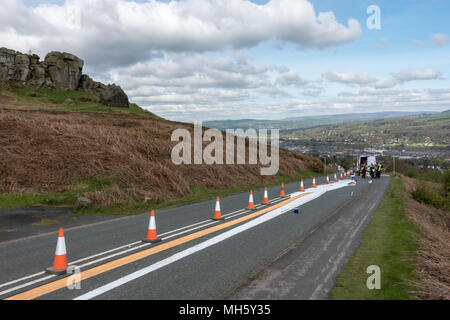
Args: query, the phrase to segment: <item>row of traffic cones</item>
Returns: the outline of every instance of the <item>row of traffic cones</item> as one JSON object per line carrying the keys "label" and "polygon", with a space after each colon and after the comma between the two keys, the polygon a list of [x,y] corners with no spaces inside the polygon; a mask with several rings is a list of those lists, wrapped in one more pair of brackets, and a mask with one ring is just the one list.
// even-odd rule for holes
{"label": "row of traffic cones", "polygon": [[[343,177],[347,177],[351,176],[352,172],[351,171],[347,171],[344,175],[341,171],[339,179],[342,180],[345,178]],[[329,184],[330,182],[329,175],[327,175],[326,178],[326,184]],[[335,182],[338,181],[336,172],[335,174],[334,172],[334,180]],[[315,187],[315,178],[313,178],[313,187]],[[301,191],[303,191],[302,189]]]}
{"label": "row of traffic cones", "polygon": [[[61,275],[66,273],[68,268],[67,253],[63,228],[60,228],[58,236],[56,249],[53,267],[46,269],[46,273],[57,275]],[[162,241],[162,239],[157,237],[156,223],[155,218],[155,210],[151,210],[150,219],[146,238],[141,242],[148,243],[156,243]],[[220,213],[220,206],[219,211]]]}
{"label": "row of traffic cones", "polygon": [[[67,253],[63,228],[60,228],[58,236],[53,267],[46,269],[46,272],[51,274],[60,275],[65,274],[68,268]],[[151,211],[147,233],[147,237],[142,241],[146,243],[156,243],[162,241],[162,239],[157,237],[156,223],[155,218],[155,210]],[[220,200],[218,195],[216,202],[213,220],[224,220],[221,214]],[[255,209],[253,195],[253,191],[250,191],[248,209],[253,210]],[[268,191],[267,187],[265,187],[262,204],[265,205],[269,204]],[[284,188],[284,183],[281,184],[280,197],[287,197]],[[300,191],[305,191],[304,186],[303,179],[301,179],[300,186]],[[313,177],[312,187],[316,187],[315,177]],[[327,175],[326,183],[329,183],[329,176]],[[334,180],[337,181],[337,177],[335,173]],[[342,172],[340,178],[342,180]]]}

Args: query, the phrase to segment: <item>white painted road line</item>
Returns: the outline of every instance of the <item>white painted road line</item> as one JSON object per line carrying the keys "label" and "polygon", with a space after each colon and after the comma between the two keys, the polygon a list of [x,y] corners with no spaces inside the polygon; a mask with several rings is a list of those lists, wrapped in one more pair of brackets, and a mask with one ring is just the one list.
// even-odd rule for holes
{"label": "white painted road line", "polygon": [[[81,268],[127,253],[150,245],[152,244],[144,244],[140,245],[142,241],[138,241],[131,243],[105,251],[86,257],[70,262],[69,265],[76,265]],[[183,227],[163,233],[158,236],[162,237],[165,236],[164,239],[169,239],[198,229],[219,222],[208,219]],[[50,275],[45,277],[33,280],[9,289],[4,291],[0,292],[0,296],[7,293],[47,280],[56,276]],[[0,288],[9,286],[30,279],[47,274],[43,271],[20,278],[6,283],[0,284]],[[222,215],[226,220],[249,212],[249,210],[245,208]],[[86,263],[78,266],[79,263],[111,253],[126,248],[127,249]],[[284,200],[282,197],[277,197],[268,202],[274,204]],[[188,230],[171,235],[173,233],[187,228]],[[256,208],[264,207],[266,205],[258,204]],[[130,246],[135,246],[137,247],[130,248]]]}
{"label": "white painted road line", "polygon": [[[76,265],[81,268],[92,265],[96,263],[104,261],[129,252],[134,251],[147,246],[152,245],[148,243],[144,244],[140,241],[132,243],[115,248],[99,253],[77,260],[70,262],[69,265]],[[174,237],[180,235],[202,228],[215,223],[217,223],[220,221],[212,221],[210,219],[189,225],[184,227],[169,231],[160,235],[161,237],[187,228],[191,228],[184,231],[162,238],[165,239],[169,239]],[[51,278],[56,276],[51,275],[28,282],[7,290],[0,292],[0,296],[7,293],[32,285],[36,283],[44,281]],[[31,275],[5,283],[0,285],[0,287],[4,287],[30,279],[41,275],[45,275],[45,272],[41,272]],[[81,265],[77,265],[81,262],[107,254],[124,248],[128,248],[127,249],[86,263]],[[245,214],[249,211],[246,209],[240,209],[224,215],[224,217],[241,212],[237,215]],[[128,247],[139,244],[141,245],[131,248]],[[189,227],[197,226],[193,228]],[[205,222],[209,222],[205,224]]]}
{"label": "white painted road line", "polygon": [[18,290],[29,286],[46,280],[47,280],[57,276],[54,275],[50,275],[46,277],[45,277],[35,280],[26,283],[4,291],[0,292],[0,296],[4,294]]}
{"label": "white painted road line", "polygon": [[[16,283],[36,277],[40,275],[44,275],[46,273],[43,271],[38,273],[37,273],[27,276],[26,276],[22,278],[11,281],[0,285],[0,288],[3,287],[11,285],[15,283]],[[0,294],[2,293],[1,291]]]}
{"label": "white painted road line", "polygon": [[280,208],[275,209],[250,221],[203,242],[173,255],[149,266],[109,283],[94,290],[88,292],[74,299],[75,300],[88,300],[96,297],[114,289],[120,286],[136,279],[186,257],[220,242],[260,224],[270,220],[283,214],[326,193],[329,190],[337,189],[346,186],[346,184],[335,184],[333,188],[321,188],[314,190],[314,192],[291,202]]}

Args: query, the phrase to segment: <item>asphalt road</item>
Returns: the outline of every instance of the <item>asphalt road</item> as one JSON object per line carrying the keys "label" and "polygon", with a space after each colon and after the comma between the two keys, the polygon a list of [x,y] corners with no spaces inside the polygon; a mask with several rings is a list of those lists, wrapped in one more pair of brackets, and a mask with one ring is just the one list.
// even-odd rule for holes
{"label": "asphalt road", "polygon": [[[264,207],[252,212],[242,210],[248,205],[248,193],[242,193],[221,198],[222,215],[228,220],[216,222],[211,221],[214,211],[215,199],[208,200],[161,210],[156,213],[158,233],[163,239],[159,244],[143,244],[139,241],[144,238],[148,224],[148,214],[97,222],[93,224],[64,229],[69,262],[81,267],[83,278],[80,289],[69,289],[58,284],[66,281],[66,276],[54,277],[42,274],[43,270],[52,264],[58,231],[0,243],[0,298],[4,299],[22,293],[29,294],[33,292],[35,299],[73,299],[82,296],[109,285],[92,299],[214,299],[237,298],[242,299],[255,297],[272,299],[281,298],[324,298],[334,276],[357,245],[359,235],[385,192],[389,177],[370,183],[362,180],[352,187],[348,186],[330,191],[300,206],[300,215],[289,212],[282,214],[179,259],[174,257],[197,247],[264,217],[270,216],[272,211],[244,221],[237,220],[251,215]],[[279,265],[280,261],[291,261],[284,266],[306,263],[313,264],[308,271],[311,275],[303,280],[311,280],[313,275],[318,279],[325,274],[330,281],[309,281],[306,292],[301,284],[284,295],[282,291],[274,291],[272,296],[261,294],[260,288],[267,287],[267,271]],[[127,258],[142,254],[140,258],[105,272],[101,271],[85,280],[84,275],[116,262],[121,258]],[[286,199],[279,199],[280,187],[269,188],[269,197],[275,206]],[[345,244],[326,239],[336,232],[335,239],[347,233],[354,234]],[[335,263],[326,263],[327,258],[333,260],[333,247],[346,253]],[[286,250],[294,246],[303,250],[290,255],[296,259],[286,260]],[[299,183],[286,184],[286,193],[298,192]],[[339,221],[341,216],[353,223],[341,223],[340,228],[327,226],[334,221]],[[261,203],[264,190],[256,190],[254,194],[255,204]],[[209,228],[224,226],[231,221],[236,224],[213,231]],[[317,251],[324,252],[319,259],[314,259]],[[311,180],[305,180],[305,189],[311,186]],[[118,287],[110,287],[117,281],[123,281]],[[324,185],[324,178],[319,178],[316,183]],[[350,208],[353,203],[359,203],[361,207]],[[204,231],[205,235],[195,236],[198,231]],[[315,249],[307,253],[312,244],[316,245]],[[364,219],[358,223],[351,217]],[[335,270],[327,272],[320,273],[322,269]],[[164,260],[169,262],[158,267]],[[365,197],[368,192],[371,196]]]}
{"label": "asphalt road", "polygon": [[359,245],[364,230],[370,221],[374,213],[381,202],[389,184],[389,175],[359,190],[354,192],[352,201],[338,210],[318,228],[314,230],[300,241],[293,244],[277,259],[271,264],[255,279],[234,293],[230,298],[240,300],[248,299],[253,300],[286,300],[327,299],[330,291],[333,287],[336,279],[345,263],[353,254]]}

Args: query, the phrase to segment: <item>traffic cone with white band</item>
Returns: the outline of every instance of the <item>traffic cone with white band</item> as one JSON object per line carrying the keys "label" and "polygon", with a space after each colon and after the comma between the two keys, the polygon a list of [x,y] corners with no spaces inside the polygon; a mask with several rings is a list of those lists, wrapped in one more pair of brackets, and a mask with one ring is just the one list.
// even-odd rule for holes
{"label": "traffic cone with white band", "polygon": [[313,177],[312,187],[315,188],[316,186],[316,184],[315,177]]}
{"label": "traffic cone with white band", "polygon": [[326,177],[326,183],[329,184],[330,182],[328,174]]}
{"label": "traffic cone with white band", "polygon": [[335,172],[334,175],[334,181],[337,181],[337,176]]}
{"label": "traffic cone with white band", "polygon": [[147,238],[143,240],[143,242],[148,243],[156,243],[161,241],[161,239],[157,237],[156,225],[155,218],[155,213],[153,209],[151,212],[148,230],[147,234]]}
{"label": "traffic cone with white band", "polygon": [[252,210],[255,209],[254,205],[253,194],[252,190],[250,191],[249,200],[248,209]]}
{"label": "traffic cone with white band", "polygon": [[65,243],[64,233],[62,228],[60,228],[57,243],[54,261],[53,267],[51,268],[46,269],[46,273],[57,275],[61,275],[66,273],[67,271],[68,266],[67,259],[67,255]]}
{"label": "traffic cone with white band", "polygon": [[305,191],[304,187],[303,178],[301,180],[300,187],[300,191]]}
{"label": "traffic cone with white band", "polygon": [[280,197],[286,197],[284,189],[284,183],[282,183],[281,188]]}
{"label": "traffic cone with white band", "polygon": [[267,187],[265,187],[263,202],[261,203],[265,204],[269,204],[269,200],[268,195]]}
{"label": "traffic cone with white band", "polygon": [[224,218],[222,218],[221,214],[220,203],[219,196],[217,196],[215,208],[214,216],[213,220],[217,221],[218,220],[224,220]]}

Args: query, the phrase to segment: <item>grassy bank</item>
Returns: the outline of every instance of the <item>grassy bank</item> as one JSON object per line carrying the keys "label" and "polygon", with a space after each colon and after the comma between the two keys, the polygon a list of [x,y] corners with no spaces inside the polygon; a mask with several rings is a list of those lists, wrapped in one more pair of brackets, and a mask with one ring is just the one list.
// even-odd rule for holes
{"label": "grassy bank", "polygon": [[[142,212],[150,207],[158,208],[247,190],[273,184],[298,180],[301,176],[307,178],[313,175],[312,171],[323,172],[323,166],[320,160],[306,155],[299,155],[287,150],[279,149],[279,176],[261,176],[262,164],[208,165],[176,165],[172,160],[172,151],[177,142],[171,139],[172,133],[179,129],[185,129],[192,134],[194,128],[191,124],[168,121],[145,111],[134,105],[124,109],[99,105],[99,96],[84,92],[29,88],[16,83],[10,83],[0,88],[0,144],[2,148],[0,155],[0,209],[40,204],[49,205],[74,205],[78,197],[83,196],[93,203],[87,208],[76,208],[76,212],[88,214],[132,214]],[[206,140],[202,146],[208,146]]]}
{"label": "grassy bank", "polygon": [[[330,299],[347,300],[397,300],[412,299],[411,292],[411,283],[415,278],[415,265],[412,257],[419,249],[417,240],[421,238],[421,234],[418,228],[407,220],[405,209],[405,204],[407,193],[400,178],[392,178],[390,186],[382,203],[376,211],[372,220],[365,231],[360,246],[344,268],[330,294]],[[367,279],[370,275],[366,273],[366,268],[371,265],[378,265],[381,270],[381,289],[369,290],[366,285]]]}
{"label": "grassy bank", "polygon": [[[225,189],[208,189],[191,187],[191,193],[187,196],[172,200],[164,201],[157,201],[137,202],[130,204],[124,204],[112,206],[105,206],[93,205],[89,207],[74,207],[74,213],[81,214],[127,215],[131,215],[143,213],[151,208],[156,209],[212,198],[218,196],[222,196],[275,185],[298,181],[302,178],[306,179],[320,176],[312,171],[306,171],[304,172],[298,172],[298,177],[291,177],[278,175],[272,182],[265,184],[260,184],[237,186]],[[15,207],[19,207],[37,205],[49,205],[72,206],[75,202],[77,198],[88,192],[108,192],[110,188],[114,185],[114,180],[105,178],[100,180],[87,180],[78,182],[71,185],[68,191],[57,193],[29,193],[12,195],[8,194],[0,195],[0,209],[10,209]]]}

